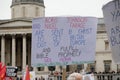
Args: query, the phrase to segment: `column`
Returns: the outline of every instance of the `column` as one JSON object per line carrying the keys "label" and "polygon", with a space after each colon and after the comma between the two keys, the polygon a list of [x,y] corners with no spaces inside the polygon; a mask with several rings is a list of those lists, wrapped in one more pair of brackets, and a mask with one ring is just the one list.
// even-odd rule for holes
{"label": "column", "polygon": [[22,68],[25,69],[26,65],[26,36],[27,35],[23,34],[23,53],[22,58],[23,56],[22,65],[23,63]]}
{"label": "column", "polygon": [[45,72],[49,71],[48,68],[48,66],[45,66],[44,69]]}
{"label": "column", "polygon": [[55,66],[55,71],[60,72],[60,66],[56,65],[58,66]]}
{"label": "column", "polygon": [[36,73],[38,71],[37,68],[38,67],[33,67],[33,69]]}
{"label": "column", "polygon": [[67,73],[66,72],[66,66],[63,66],[62,69],[63,69],[62,76],[62,80],[66,80]]}
{"label": "column", "polygon": [[2,35],[1,40],[1,62],[5,64],[5,39],[4,35]]}
{"label": "column", "polygon": [[84,63],[84,71],[89,72],[89,67],[87,63]]}
{"label": "column", "polygon": [[16,44],[15,35],[12,35],[12,66],[16,66],[16,60],[15,56],[16,50]]}
{"label": "column", "polygon": [[101,72],[105,71],[104,68],[104,61],[99,59],[99,61],[96,61],[96,72]]}

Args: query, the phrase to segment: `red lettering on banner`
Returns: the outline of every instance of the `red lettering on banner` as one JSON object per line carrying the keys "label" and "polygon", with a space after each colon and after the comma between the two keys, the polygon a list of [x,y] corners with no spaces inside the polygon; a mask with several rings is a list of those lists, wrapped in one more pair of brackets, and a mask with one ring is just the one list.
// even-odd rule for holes
{"label": "red lettering on banner", "polygon": [[45,24],[45,28],[48,29],[56,29],[56,24]]}
{"label": "red lettering on banner", "polygon": [[84,24],[82,23],[70,23],[70,26],[75,28],[80,27],[84,27]]}
{"label": "red lettering on banner", "polygon": [[67,20],[68,18],[68,22],[72,23],[71,22],[73,23],[74,22],[86,22],[87,20],[87,18],[81,17],[68,17]]}
{"label": "red lettering on banner", "polygon": [[69,17],[67,18],[70,25],[70,27],[77,28],[83,28],[86,22],[87,22],[87,18],[79,17]]}
{"label": "red lettering on banner", "polygon": [[71,58],[70,57],[66,58],[68,57],[64,57],[59,59],[61,60],[60,61],[64,62],[67,61],[71,61]]}
{"label": "red lettering on banner", "polygon": [[52,17],[48,17],[46,18],[45,19],[45,28],[48,29],[56,29],[57,18]]}
{"label": "red lettering on banner", "polygon": [[45,23],[56,23],[57,22],[57,18],[53,17],[48,17],[46,18],[45,19]]}
{"label": "red lettering on banner", "polygon": [[44,61],[47,62],[52,62],[51,58],[44,58]]}

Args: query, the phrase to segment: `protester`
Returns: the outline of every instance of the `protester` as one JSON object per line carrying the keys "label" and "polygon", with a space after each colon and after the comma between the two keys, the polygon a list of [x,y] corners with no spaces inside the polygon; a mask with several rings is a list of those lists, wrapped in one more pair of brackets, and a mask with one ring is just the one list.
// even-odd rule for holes
{"label": "protester", "polygon": [[85,80],[90,80],[90,77],[89,76],[85,76],[84,79]]}
{"label": "protester", "polygon": [[71,73],[67,79],[68,80],[84,80],[82,78],[84,77],[79,73],[72,73],[72,75]]}

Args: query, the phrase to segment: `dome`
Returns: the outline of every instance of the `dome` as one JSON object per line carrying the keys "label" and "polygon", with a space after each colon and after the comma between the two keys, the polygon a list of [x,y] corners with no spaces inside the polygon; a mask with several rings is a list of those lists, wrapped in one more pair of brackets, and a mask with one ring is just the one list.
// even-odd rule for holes
{"label": "dome", "polygon": [[11,7],[15,5],[22,4],[36,4],[44,7],[44,1],[42,0],[12,0],[12,4]]}

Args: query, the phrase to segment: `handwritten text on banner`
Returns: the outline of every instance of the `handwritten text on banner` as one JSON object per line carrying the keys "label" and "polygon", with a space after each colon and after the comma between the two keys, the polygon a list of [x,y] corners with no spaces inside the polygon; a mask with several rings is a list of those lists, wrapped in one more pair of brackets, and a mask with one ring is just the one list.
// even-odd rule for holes
{"label": "handwritten text on banner", "polygon": [[116,64],[120,64],[120,4],[119,0],[113,0],[115,1],[110,1],[110,2],[103,6],[103,10],[104,18],[105,23],[108,36],[112,51],[112,57],[114,61]]}
{"label": "handwritten text on banner", "polygon": [[39,18],[33,19],[32,24],[32,66],[47,66],[62,65],[75,64],[79,64],[85,62],[90,62],[95,60],[95,53],[96,37],[97,19],[93,17],[41,17],[43,18]]}

